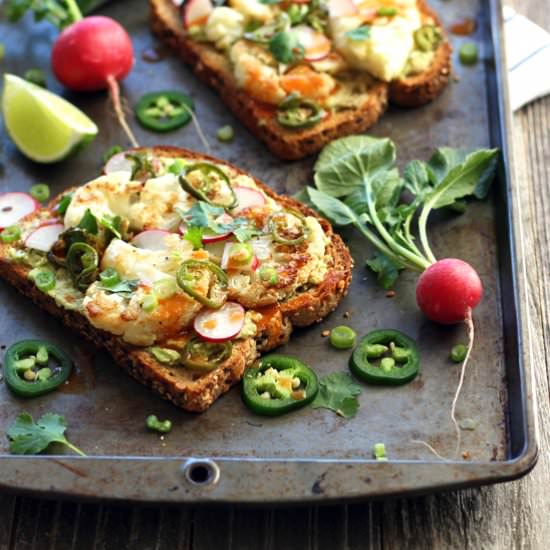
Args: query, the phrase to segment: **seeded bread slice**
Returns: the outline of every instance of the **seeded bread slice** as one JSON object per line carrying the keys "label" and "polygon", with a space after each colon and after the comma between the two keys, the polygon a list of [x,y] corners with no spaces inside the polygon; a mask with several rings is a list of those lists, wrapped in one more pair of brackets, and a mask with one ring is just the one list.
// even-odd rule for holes
{"label": "seeded bread slice", "polygon": [[[432,101],[441,94],[448,83],[451,73],[451,60],[452,48],[445,34],[444,39],[435,52],[434,59],[426,71],[402,79],[391,81],[389,89],[389,98],[391,102],[404,107],[419,107]],[[441,29],[444,29],[436,12],[429,7],[425,0],[416,0],[422,15],[423,23],[433,23]]]}
{"label": "seeded bread slice", "polygon": [[186,39],[179,10],[170,0],[150,0],[152,30],[161,40],[178,54],[193,70],[201,80],[215,89],[228,107],[257,138],[265,142],[271,151],[280,158],[286,160],[299,159],[319,151],[324,145],[342,136],[364,132],[377,121],[386,108],[388,93],[386,84],[373,80],[372,86],[356,108],[334,113],[312,128],[300,130],[288,130],[279,125],[275,119],[273,108],[259,103],[238,87],[225,57],[211,46]]}
{"label": "seeded bread slice", "polygon": [[[0,243],[0,276],[50,314],[61,319],[65,325],[100,348],[107,350],[118,365],[134,378],[177,406],[190,411],[203,412],[220,396],[241,379],[245,368],[253,363],[261,352],[270,350],[288,341],[293,326],[305,326],[319,321],[336,308],[350,285],[353,262],[348,250],[339,236],[334,233],[329,223],[320,218],[322,227],[329,240],[327,255],[332,258],[330,267],[321,283],[299,293],[284,302],[256,310],[262,315],[258,325],[258,332],[255,337],[234,341],[232,356],[218,367],[204,375],[181,367],[168,367],[157,362],[147,351],[124,342],[121,338],[92,326],[82,313],[65,309],[57,305],[53,297],[38,290],[29,277],[30,267],[10,260],[9,245]],[[256,178],[255,183],[270,196],[286,207],[296,209],[309,216],[318,216],[311,209],[291,198],[278,195]],[[166,147],[153,148],[153,154],[165,157],[187,157],[219,163],[223,161],[182,149]],[[54,199],[47,208],[52,213],[59,199]],[[29,220],[40,215],[41,210],[29,215]],[[244,173],[235,167],[225,163],[240,173]]]}
{"label": "seeded bread slice", "polygon": [[[320,150],[324,145],[342,136],[363,133],[376,122],[386,109],[389,96],[395,104],[412,107],[425,104],[439,95],[447,83],[450,72],[450,47],[446,41],[441,44],[429,69],[421,74],[387,84],[373,79],[372,85],[353,108],[335,112],[313,127],[301,130],[289,130],[279,125],[275,119],[273,108],[262,104],[252,98],[237,86],[227,59],[212,46],[190,40],[185,36],[180,9],[170,0],[150,0],[152,30],[161,41],[177,53],[192,69],[201,80],[215,89],[228,107],[255,136],[266,143],[270,150],[281,159],[288,160],[301,159]],[[437,16],[422,0],[418,0],[424,19],[431,18],[438,24]]]}

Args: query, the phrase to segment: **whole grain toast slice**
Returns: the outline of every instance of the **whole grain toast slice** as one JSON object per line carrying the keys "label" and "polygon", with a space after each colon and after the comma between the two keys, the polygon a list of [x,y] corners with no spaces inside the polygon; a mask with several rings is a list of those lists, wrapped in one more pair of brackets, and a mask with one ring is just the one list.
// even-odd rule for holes
{"label": "whole grain toast slice", "polygon": [[[65,325],[98,347],[108,351],[116,363],[134,378],[177,406],[189,411],[202,412],[240,380],[246,367],[251,365],[257,358],[260,352],[266,352],[288,341],[293,326],[305,326],[319,321],[335,309],[349,288],[353,261],[346,246],[338,235],[334,233],[329,223],[306,206],[291,198],[278,195],[267,186],[255,178],[255,183],[268,195],[286,207],[298,210],[305,215],[317,217],[329,241],[326,253],[333,259],[330,268],[321,283],[299,293],[284,302],[255,310],[262,316],[257,323],[258,332],[255,337],[234,341],[232,355],[221,365],[205,374],[199,374],[181,367],[165,366],[156,361],[151,354],[143,349],[129,344],[113,334],[93,327],[81,312],[59,307],[53,297],[40,291],[29,277],[30,267],[10,260],[10,244],[0,244],[0,276],[50,314],[62,320]],[[244,172],[224,161],[183,149],[168,147],[153,148],[154,154],[170,157],[185,157],[225,164],[240,173]],[[43,215],[45,210],[53,213],[61,195],[50,203],[47,208],[31,214],[26,220]]]}
{"label": "whole grain toast slice", "polygon": [[[391,102],[403,107],[419,107],[432,101],[441,94],[448,83],[451,73],[451,61],[452,47],[444,34],[444,39],[439,45],[434,54],[434,58],[430,66],[424,72],[404,78],[392,81],[389,87],[389,98]],[[423,22],[430,22],[443,29],[441,22],[436,12],[430,8],[425,0],[416,0],[422,15]]]}
{"label": "whole grain toast slice", "polygon": [[[200,80],[213,87],[227,106],[256,137],[265,142],[271,151],[282,160],[296,160],[317,152],[325,145],[333,140],[347,135],[363,133],[375,123],[387,108],[388,99],[401,106],[414,107],[430,102],[438,96],[447,84],[450,73],[450,60],[451,48],[446,40],[439,46],[431,66],[423,73],[388,83],[375,80],[355,107],[332,113],[320,123],[311,128],[299,130],[289,130],[279,125],[273,116],[274,109],[255,100],[238,87],[230,68],[228,60],[211,45],[196,42],[187,38],[183,27],[180,9],[170,0],[149,0],[151,13],[150,20],[152,32],[189,65]],[[417,0],[425,21],[431,19],[439,25],[437,14],[427,6],[424,0]]]}

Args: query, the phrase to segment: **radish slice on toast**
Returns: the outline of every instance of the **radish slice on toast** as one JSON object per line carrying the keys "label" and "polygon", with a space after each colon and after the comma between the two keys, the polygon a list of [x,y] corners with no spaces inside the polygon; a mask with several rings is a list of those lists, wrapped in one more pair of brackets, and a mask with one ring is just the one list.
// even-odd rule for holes
{"label": "radish slice on toast", "polygon": [[233,302],[227,302],[219,309],[215,310],[209,309],[205,309],[195,317],[194,324],[194,329],[204,340],[214,342],[222,342],[233,338],[238,335],[244,326],[245,314],[245,310],[240,304]]}
{"label": "radish slice on toast", "polygon": [[132,160],[127,158],[125,153],[118,153],[110,158],[107,162],[104,167],[104,173],[108,174],[121,171],[133,173],[134,164]]}
{"label": "radish slice on toast", "polygon": [[354,15],[358,13],[358,9],[352,0],[329,0],[328,5],[329,17],[333,18],[338,17]]}
{"label": "radish slice on toast", "polygon": [[171,233],[163,230],[154,230],[147,230],[140,233],[133,238],[132,245],[136,247],[149,250],[158,251],[167,249],[167,245],[165,239]]}
{"label": "radish slice on toast", "polygon": [[293,28],[293,30],[298,33],[298,39],[300,43],[304,48],[304,59],[307,61],[318,61],[328,56],[331,50],[331,41],[322,33],[317,31],[306,25],[299,25]]}
{"label": "radish slice on toast", "polygon": [[249,208],[262,206],[266,204],[266,198],[260,191],[247,187],[241,186],[237,186],[233,188],[239,204],[232,210],[232,214],[237,214]]}
{"label": "radish slice on toast", "polygon": [[201,25],[207,22],[208,17],[213,10],[213,5],[211,0],[188,0],[183,6],[183,20],[185,28],[188,29],[195,25]]}
{"label": "radish slice on toast", "polygon": [[0,195],[0,230],[14,224],[27,215],[39,209],[40,205],[31,195],[21,192],[10,192]]}
{"label": "radish slice on toast", "polygon": [[29,235],[25,241],[25,247],[44,252],[49,252],[54,244],[58,240],[59,236],[65,229],[63,224],[50,222],[42,225],[29,234]]}

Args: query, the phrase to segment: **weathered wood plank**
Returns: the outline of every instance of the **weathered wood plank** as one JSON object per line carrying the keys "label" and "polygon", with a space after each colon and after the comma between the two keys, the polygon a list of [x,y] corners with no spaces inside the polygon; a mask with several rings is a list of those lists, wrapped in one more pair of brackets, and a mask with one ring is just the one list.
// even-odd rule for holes
{"label": "weathered wood plank", "polygon": [[12,534],[14,530],[14,526],[17,508],[18,504],[15,496],[0,496],[0,550],[7,550],[9,547]]}

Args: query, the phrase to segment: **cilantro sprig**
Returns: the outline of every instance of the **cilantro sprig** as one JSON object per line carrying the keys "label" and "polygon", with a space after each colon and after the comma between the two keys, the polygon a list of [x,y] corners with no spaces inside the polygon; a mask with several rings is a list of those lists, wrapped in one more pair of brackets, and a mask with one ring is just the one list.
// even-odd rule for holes
{"label": "cilantro sprig", "polygon": [[14,422],[9,428],[7,432],[7,436],[10,441],[9,446],[11,454],[24,455],[31,455],[38,454],[47,449],[51,444],[56,443],[64,445],[76,453],[81,456],[87,456],[81,450],[68,441],[65,435],[67,425],[64,417],[53,413],[45,413],[35,422],[29,413],[23,412],[17,416]]}
{"label": "cilantro sprig", "polygon": [[353,381],[352,377],[348,374],[343,372],[335,372],[322,377],[319,381],[319,390],[317,395],[312,403],[312,408],[326,408],[345,418],[351,418],[358,412],[359,404],[357,397],[361,392],[361,387]]}
{"label": "cilantro sprig", "polygon": [[275,34],[271,39],[269,43],[269,49],[277,61],[281,63],[288,64],[292,63],[303,58],[304,54],[304,47],[300,42],[299,37],[297,32],[290,30],[285,30]]}
{"label": "cilantro sprig", "polygon": [[255,237],[262,234],[262,231],[256,228],[247,217],[238,217],[228,222],[218,220],[226,211],[221,207],[213,206],[203,201],[197,201],[188,211],[184,211],[178,208],[176,210],[187,227],[186,233],[184,238],[192,243],[195,249],[202,247],[202,237],[206,234],[217,234],[232,233],[239,242],[246,242]]}
{"label": "cilantro sprig", "polygon": [[129,298],[134,291],[138,288],[139,284],[139,279],[133,280],[121,280],[115,284],[111,286],[100,283],[97,284],[97,288],[111,294],[118,294],[124,297]]}

